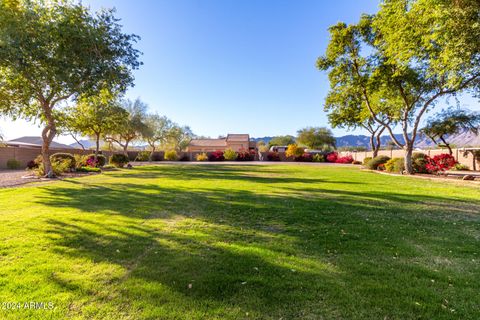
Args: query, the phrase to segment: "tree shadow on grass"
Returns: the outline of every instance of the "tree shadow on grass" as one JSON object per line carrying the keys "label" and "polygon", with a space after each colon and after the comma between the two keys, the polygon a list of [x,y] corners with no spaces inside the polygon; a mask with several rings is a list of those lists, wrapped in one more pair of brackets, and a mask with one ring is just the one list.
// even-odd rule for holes
{"label": "tree shadow on grass", "polygon": [[[201,241],[194,236],[177,233],[170,233],[144,226],[129,227],[125,230],[105,228],[104,224],[81,221],[89,227],[81,227],[78,223],[67,223],[51,218],[49,232],[55,240],[56,251],[59,255],[77,258],[87,258],[95,263],[104,262],[117,264],[123,267],[127,275],[108,284],[113,290],[107,295],[121,305],[127,305],[133,309],[142,307],[151,311],[159,308],[156,318],[194,317],[199,318],[215,316],[234,319],[244,318],[246,314],[258,318],[309,318],[322,312],[320,300],[351,300],[350,293],[331,289],[339,285],[333,274],[338,273],[333,266],[325,262],[293,258],[280,252],[265,256],[265,249],[246,242],[238,241],[232,246],[217,234],[211,235],[208,242]],[[81,292],[85,291],[81,284],[76,284],[59,277],[53,279],[60,287]],[[92,231],[92,224],[104,229],[101,233]],[[159,315],[166,311],[161,309],[169,310],[170,314]],[[261,241],[256,239],[250,237],[250,241]]]}
{"label": "tree shadow on grass", "polygon": [[[255,318],[384,318],[412,318],[420,313],[427,318],[449,318],[438,302],[447,297],[449,301],[463,303],[463,307],[457,307],[456,316],[472,314],[478,298],[471,298],[479,281],[471,277],[472,266],[462,265],[462,273],[455,273],[451,266],[434,264],[431,258],[454,259],[447,253],[462,246],[462,262],[477,250],[475,236],[464,233],[462,228],[454,228],[432,215],[430,204],[439,203],[443,213],[454,212],[459,216],[472,214],[460,207],[459,201],[436,196],[417,196],[411,200],[409,195],[392,192],[360,192],[323,188],[320,182],[317,188],[295,188],[279,185],[268,195],[252,191],[194,187],[188,188],[161,186],[151,183],[117,183],[100,186],[91,184],[79,189],[79,181],[72,180],[61,185],[45,187],[46,193],[36,201],[52,207],[77,209],[90,215],[73,214],[69,222],[53,219],[48,220],[49,232],[58,254],[116,264],[126,269],[126,276],[112,282],[112,291],[119,291],[115,299],[155,317],[230,318],[242,318],[247,312]],[[447,287],[451,280],[470,284],[458,289]],[[431,279],[448,289],[440,289],[431,285]],[[414,307],[419,300],[425,305],[420,311]],[[55,279],[61,287],[67,284],[61,279]],[[470,208],[478,208],[480,204],[475,201]],[[110,215],[113,221],[100,221]],[[426,253],[418,250],[420,244]]]}
{"label": "tree shadow on grass", "polygon": [[333,180],[317,178],[304,178],[292,177],[289,173],[290,168],[274,168],[266,165],[244,166],[233,166],[219,165],[183,165],[173,166],[167,165],[136,168],[127,173],[123,172],[113,172],[108,175],[115,177],[124,177],[146,179],[150,179],[173,178],[180,181],[203,180],[207,181],[212,180],[220,180],[243,181],[258,183],[272,184],[289,183],[304,183],[308,184],[317,183],[334,183],[339,184],[343,183],[358,184],[358,182]]}

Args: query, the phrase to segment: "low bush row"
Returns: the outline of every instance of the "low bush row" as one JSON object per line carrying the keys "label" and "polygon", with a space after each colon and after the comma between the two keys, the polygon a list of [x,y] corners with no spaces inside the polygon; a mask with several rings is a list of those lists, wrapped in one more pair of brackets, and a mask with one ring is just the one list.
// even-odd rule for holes
{"label": "low bush row", "polygon": [[[415,173],[436,174],[452,169],[463,170],[468,169],[468,167],[459,164],[451,154],[442,154],[431,157],[423,153],[414,153],[412,156],[412,164]],[[364,166],[372,170],[379,170],[394,173],[403,173],[405,170],[405,162],[404,158],[393,158],[391,159],[387,156],[382,155],[374,158],[364,158]]]}
{"label": "low bush row", "polygon": [[[107,158],[103,155],[99,154],[95,158],[95,154],[83,155],[64,153],[55,153],[50,156],[50,159],[53,171],[57,175],[61,175],[70,172],[100,172],[102,168],[112,167],[124,167],[129,161],[128,157],[123,154],[115,154],[110,157],[109,161],[110,165],[107,165]],[[34,171],[37,175],[41,176],[45,175],[43,164],[43,157],[39,154],[35,159],[28,162],[27,169]]]}

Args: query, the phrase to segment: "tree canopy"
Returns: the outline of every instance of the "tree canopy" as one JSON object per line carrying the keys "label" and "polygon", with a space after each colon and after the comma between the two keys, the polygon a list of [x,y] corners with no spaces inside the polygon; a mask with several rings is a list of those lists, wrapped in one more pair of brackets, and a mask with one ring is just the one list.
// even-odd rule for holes
{"label": "tree canopy", "polygon": [[295,137],[294,137],[290,135],[286,135],[284,136],[276,136],[271,139],[268,144],[269,147],[274,146],[287,146],[295,143]]}
{"label": "tree canopy", "polygon": [[83,97],[79,99],[77,105],[67,112],[66,130],[72,133],[77,133],[83,136],[88,136],[93,138],[96,144],[95,153],[95,157],[97,157],[100,149],[100,139],[104,138],[105,134],[117,130],[118,125],[128,121],[128,112],[121,107],[118,96],[103,88],[99,94]]}
{"label": "tree canopy", "polygon": [[468,132],[473,132],[474,134],[478,134],[480,127],[480,114],[462,109],[458,109],[450,109],[444,110],[429,118],[427,122],[428,123],[421,131],[431,139],[436,144],[440,146],[442,142],[443,146],[447,147],[450,154],[453,154],[450,144],[447,141],[449,136],[463,131]]}
{"label": "tree canopy", "polygon": [[115,126],[107,133],[105,139],[116,143],[123,148],[124,155],[128,155],[127,151],[130,144],[148,133],[150,128],[146,124],[148,105],[138,98],[133,101],[129,99],[126,99],[121,102],[123,109],[127,112],[127,117],[123,118],[121,122],[116,122]]}
{"label": "tree canopy", "polygon": [[42,150],[45,173],[52,175],[48,153],[50,144],[57,132],[57,123],[63,119],[58,109],[68,100],[76,99],[80,96],[95,94],[104,88],[117,92],[122,92],[133,83],[132,70],[140,66],[139,58],[140,52],[132,46],[138,40],[138,36],[123,33],[113,10],[104,10],[94,13],[80,3],[67,0],[38,1],[26,0],[0,1],[0,111],[10,115],[14,118],[39,119],[45,126],[42,132],[43,143]]}
{"label": "tree canopy", "polygon": [[[477,20],[480,13],[480,2],[471,0],[383,0],[378,13],[374,15],[364,15],[357,24],[348,25],[340,23],[330,28],[331,40],[325,54],[317,62],[318,68],[329,72],[330,90],[328,99],[339,102],[339,106],[347,110],[353,106],[361,104],[362,112],[366,110],[373,121],[386,128],[394,143],[405,150],[405,165],[407,173],[413,173],[411,156],[421,121],[425,114],[433,108],[440,98],[446,97],[468,90],[478,90],[480,73],[480,25]],[[405,142],[399,141],[392,132],[398,123],[401,127],[403,136]]]}
{"label": "tree canopy", "polygon": [[175,123],[169,131],[169,135],[168,142],[169,146],[178,152],[185,150],[188,146],[194,135],[190,127],[186,126],[181,126]]}
{"label": "tree canopy", "polygon": [[174,124],[171,120],[164,116],[161,116],[155,113],[156,114],[148,114],[145,119],[146,129],[143,133],[142,138],[147,142],[150,147],[151,151],[150,156],[150,160],[152,160],[153,155],[158,145],[167,145],[168,141],[172,134],[172,130],[174,126]]}
{"label": "tree canopy", "polygon": [[297,142],[298,143],[307,147],[311,149],[318,149],[316,150],[335,148],[336,144],[336,140],[332,133],[330,129],[323,127],[308,127],[298,131]]}

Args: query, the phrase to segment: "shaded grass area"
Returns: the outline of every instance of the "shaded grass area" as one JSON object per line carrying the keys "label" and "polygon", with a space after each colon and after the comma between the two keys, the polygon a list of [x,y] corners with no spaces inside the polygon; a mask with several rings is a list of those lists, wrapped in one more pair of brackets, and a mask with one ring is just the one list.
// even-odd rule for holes
{"label": "shaded grass area", "polygon": [[0,301],[53,301],[54,310],[0,310],[2,318],[60,319],[65,318],[146,319],[479,319],[480,312],[480,189],[402,177],[382,176],[349,167],[323,166],[177,166],[142,167],[78,179],[71,179],[47,186],[0,190]]}

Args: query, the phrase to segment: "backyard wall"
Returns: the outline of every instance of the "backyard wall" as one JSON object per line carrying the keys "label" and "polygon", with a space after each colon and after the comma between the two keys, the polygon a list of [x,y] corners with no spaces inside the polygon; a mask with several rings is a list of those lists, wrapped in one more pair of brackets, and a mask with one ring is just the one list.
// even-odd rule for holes
{"label": "backyard wall", "polygon": [[[36,158],[40,153],[40,148],[16,147],[0,147],[0,169],[6,169],[7,167],[6,163],[10,159],[15,159],[21,162],[21,166],[25,168],[28,162]],[[462,149],[453,149],[453,155],[458,162],[473,168],[473,157],[470,153],[468,157],[464,157]],[[372,152],[341,152],[342,155],[346,155],[350,154],[356,161],[362,161],[366,157],[372,157]],[[91,154],[93,150],[71,149],[54,149],[49,153],[65,152],[75,154]],[[394,157],[404,157],[404,150],[383,150],[379,151],[379,155],[385,155],[391,158]],[[195,161],[198,154],[203,152],[181,152],[179,155],[179,159],[186,161]],[[432,157],[438,154],[448,153],[446,150],[436,149],[434,150],[430,150],[416,151],[418,152],[422,152]],[[162,161],[164,158],[164,151],[154,152],[154,161]],[[138,155],[138,151],[129,151],[128,154],[131,161],[135,160],[136,156]],[[285,153],[279,153],[281,161],[293,161],[285,157]],[[115,152],[106,151],[101,151],[104,156],[109,157]],[[267,153],[262,153],[265,162],[267,159]],[[258,153],[255,160],[258,160]],[[115,153],[121,153],[119,150]],[[477,164],[477,171],[479,166]]]}
{"label": "backyard wall", "polygon": [[[21,168],[26,168],[28,162],[35,159],[41,152],[41,148],[17,147],[8,147],[0,147],[0,169],[7,169],[7,160],[14,159],[21,162]],[[83,154],[91,154],[93,150],[71,149],[54,149],[50,150],[50,154],[57,153],[62,152],[60,153]],[[107,156],[111,155],[111,152],[103,152],[103,154]]]}

